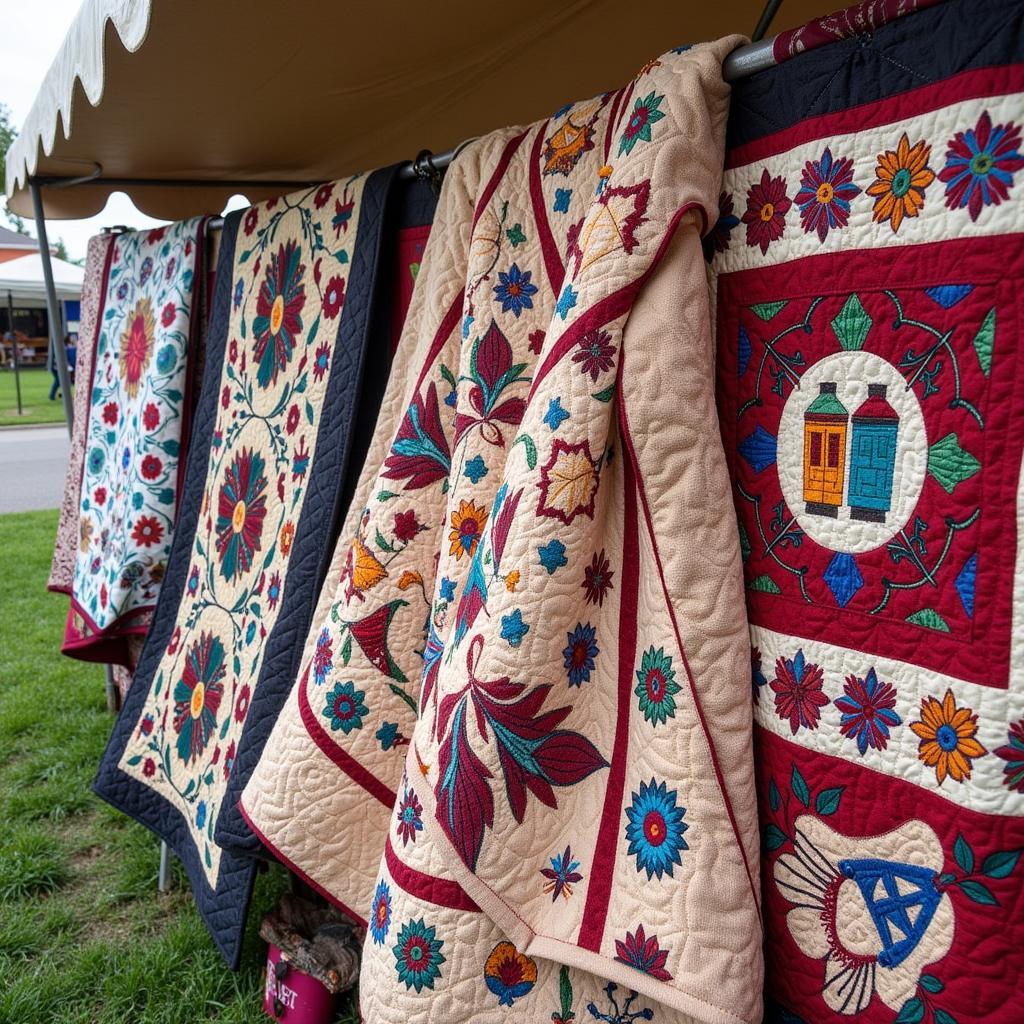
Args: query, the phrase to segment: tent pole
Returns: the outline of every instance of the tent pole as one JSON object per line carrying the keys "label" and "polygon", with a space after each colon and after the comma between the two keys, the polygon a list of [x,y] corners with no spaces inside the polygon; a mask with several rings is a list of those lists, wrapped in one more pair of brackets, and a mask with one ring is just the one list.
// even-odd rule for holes
{"label": "tent pole", "polygon": [[60,313],[54,280],[43,209],[40,186],[35,179],[29,179],[29,186],[33,203],[36,227],[47,294],[47,305],[51,351],[56,362],[66,423],[69,435],[73,432],[73,409],[70,377],[64,340],[60,333],[63,321]]}
{"label": "tent pole", "polygon": [[22,416],[22,400],[20,384],[20,372],[18,348],[14,327],[14,313],[12,292],[8,291],[7,296],[8,320],[8,333],[10,337],[12,348],[12,362],[15,378],[18,416]]}
{"label": "tent pole", "polygon": [[165,841],[161,841],[160,846],[160,851],[158,877],[158,892],[163,893],[169,892],[170,887],[170,876],[169,847]]}

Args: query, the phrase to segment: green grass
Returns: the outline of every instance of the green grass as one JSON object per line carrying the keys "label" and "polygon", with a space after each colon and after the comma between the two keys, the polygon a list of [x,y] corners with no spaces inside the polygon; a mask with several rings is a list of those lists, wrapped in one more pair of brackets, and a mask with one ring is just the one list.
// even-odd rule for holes
{"label": "green grass", "polygon": [[[34,512],[0,516],[0,755],[0,1005],[0,1024],[171,1024],[207,1020],[236,1024],[267,1021],[261,1010],[265,949],[256,932],[261,918],[287,886],[285,872],[275,868],[259,877],[250,916],[241,970],[235,975],[224,965],[198,915],[178,862],[171,893],[157,893],[158,843],[153,834],[92,796],[90,784],[113,722],[105,707],[101,667],[69,660],[58,653],[67,599],[45,592],[57,512]],[[347,1003],[338,1021],[357,1020]]]}
{"label": "green grass", "polygon": [[64,422],[63,404],[59,396],[52,402],[48,397],[53,378],[48,370],[39,367],[21,368],[20,377],[23,415],[18,415],[14,372],[5,366],[0,368],[0,426],[44,424]]}

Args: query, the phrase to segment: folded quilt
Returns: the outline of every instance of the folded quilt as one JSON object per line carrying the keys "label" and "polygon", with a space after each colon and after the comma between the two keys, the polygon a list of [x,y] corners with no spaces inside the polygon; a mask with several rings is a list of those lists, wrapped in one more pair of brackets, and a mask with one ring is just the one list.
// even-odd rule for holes
{"label": "folded quilt", "polygon": [[[387,328],[371,359],[366,358],[380,242],[395,167],[272,200],[225,218],[202,390],[181,513],[159,606],[129,697],[103,759],[95,786],[99,795],[157,832],[183,860],[200,910],[226,960],[237,965],[256,861],[222,849],[214,839],[220,818],[233,812],[231,785],[249,735],[268,728],[295,672],[344,499],[357,418],[373,417],[387,366]],[[362,386],[366,365],[374,367],[366,390]]]}
{"label": "folded quilt", "polygon": [[1020,320],[1024,238],[1024,3],[965,2],[935,5],[881,27],[871,36],[834,41],[735,89],[720,219],[710,242],[716,286],[720,417],[733,479],[749,608],[764,871],[767,987],[780,1020],[1008,1024],[1023,1018],[1024,926],[1020,912],[1024,877],[1024,594]]}
{"label": "folded quilt", "polygon": [[163,580],[172,539],[191,420],[191,357],[198,343],[205,244],[202,217],[153,230],[117,235],[108,251],[92,358],[78,372],[78,387],[87,397],[80,451],[72,461],[78,463],[77,498],[78,544],[68,589],[71,602],[62,650],[66,654],[86,660],[132,665],[128,637],[144,635]]}
{"label": "folded quilt", "polygon": [[368,462],[307,643],[302,671],[242,798],[243,811],[267,844],[329,897],[369,924],[360,987],[363,1020],[750,1021],[760,1020],[761,968],[756,821],[739,545],[715,414],[708,295],[698,235],[717,215],[727,94],[720,66],[736,38],[653,59],[630,86],[562,109],[545,122],[488,136],[461,153],[447,177]]}
{"label": "folded quilt", "polygon": [[80,538],[78,509],[89,419],[90,386],[101,308],[104,302],[109,265],[115,236],[106,234],[92,237],[88,242],[81,294],[76,368],[77,384],[74,390],[73,412],[74,420],[64,489],[48,586],[51,591],[69,593],[71,588]]}

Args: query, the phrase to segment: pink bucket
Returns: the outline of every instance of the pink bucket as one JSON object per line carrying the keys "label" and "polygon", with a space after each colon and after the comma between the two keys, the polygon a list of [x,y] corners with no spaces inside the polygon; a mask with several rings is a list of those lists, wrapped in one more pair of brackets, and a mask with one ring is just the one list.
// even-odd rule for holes
{"label": "pink bucket", "polygon": [[264,1004],[264,1010],[271,1017],[286,1024],[328,1024],[332,1021],[337,997],[316,979],[304,973],[282,959],[280,951],[276,945],[270,943],[268,951]]}

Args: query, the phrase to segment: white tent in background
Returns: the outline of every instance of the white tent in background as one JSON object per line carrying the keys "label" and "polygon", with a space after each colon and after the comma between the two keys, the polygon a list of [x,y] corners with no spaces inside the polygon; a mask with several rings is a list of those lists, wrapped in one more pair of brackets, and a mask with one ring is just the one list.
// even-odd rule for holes
{"label": "white tent in background", "polygon": [[[5,305],[9,291],[16,305],[40,306],[45,308],[46,290],[41,254],[37,251],[30,254],[0,263],[0,306]],[[51,258],[57,297],[63,301],[78,301],[81,295],[84,273],[83,268],[55,257]]]}

